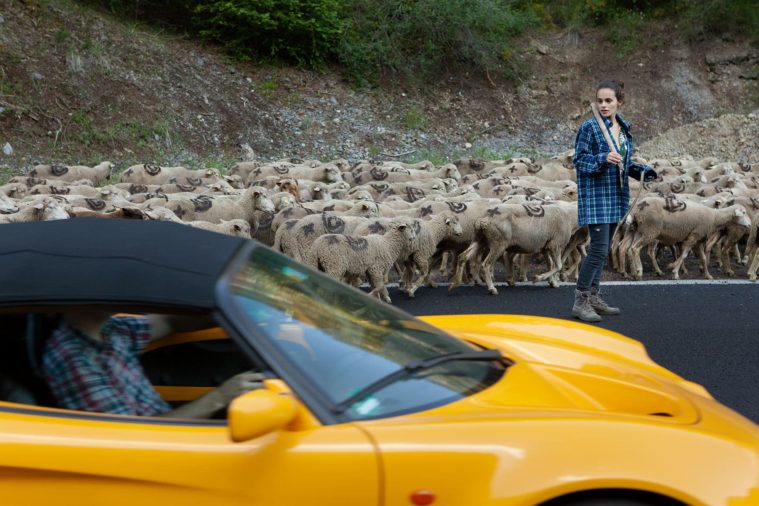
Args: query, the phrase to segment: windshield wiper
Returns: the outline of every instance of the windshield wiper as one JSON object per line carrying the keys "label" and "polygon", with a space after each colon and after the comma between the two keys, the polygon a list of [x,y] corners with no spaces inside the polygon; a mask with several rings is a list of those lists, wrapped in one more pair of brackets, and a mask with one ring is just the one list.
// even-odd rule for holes
{"label": "windshield wiper", "polygon": [[414,361],[403,366],[399,369],[389,374],[370,384],[344,400],[336,404],[332,409],[334,413],[339,414],[343,413],[351,406],[360,400],[375,392],[380,390],[393,383],[399,380],[413,375],[420,371],[435,367],[446,362],[455,361],[490,361],[499,360],[504,358],[500,351],[492,349],[488,350],[465,352],[456,352]]}

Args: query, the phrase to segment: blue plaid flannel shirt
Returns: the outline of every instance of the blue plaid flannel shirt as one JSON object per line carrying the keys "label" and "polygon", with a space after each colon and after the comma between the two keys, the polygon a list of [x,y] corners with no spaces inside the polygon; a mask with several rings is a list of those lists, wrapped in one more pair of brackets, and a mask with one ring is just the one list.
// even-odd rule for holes
{"label": "blue plaid flannel shirt", "polygon": [[43,356],[43,370],[50,389],[59,406],[67,409],[140,416],[156,416],[172,409],[152,387],[139,362],[138,355],[150,341],[150,328],[147,319],[142,317],[112,317],[100,331],[105,339],[101,342],[87,336],[63,321],[46,344]]}
{"label": "blue plaid flannel shirt", "polygon": [[[633,150],[633,139],[630,133],[630,124],[618,113],[617,119],[627,138],[628,147],[624,162],[625,170],[621,177],[622,187],[620,188],[619,168],[605,161],[610,150],[599,126],[593,118],[587,120],[581,125],[576,138],[573,162],[577,173],[578,199],[578,221],[580,226],[608,223],[618,223],[626,213],[629,205],[629,189],[628,178]],[[611,120],[603,118],[611,137]]]}

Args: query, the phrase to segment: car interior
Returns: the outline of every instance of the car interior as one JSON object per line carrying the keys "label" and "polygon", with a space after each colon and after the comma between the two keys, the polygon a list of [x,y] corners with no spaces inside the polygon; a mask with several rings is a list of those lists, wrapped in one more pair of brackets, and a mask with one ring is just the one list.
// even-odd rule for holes
{"label": "car interior", "polygon": [[[218,386],[230,377],[253,368],[252,364],[238,346],[219,329],[211,339],[183,340],[177,343],[163,344],[166,338],[151,343],[140,356],[140,361],[150,382],[169,404],[175,407],[192,400],[206,391]],[[29,313],[0,314],[0,326],[4,338],[0,342],[0,401],[49,407],[58,407],[45,381],[42,365],[42,357],[46,341],[59,324],[60,315]]]}

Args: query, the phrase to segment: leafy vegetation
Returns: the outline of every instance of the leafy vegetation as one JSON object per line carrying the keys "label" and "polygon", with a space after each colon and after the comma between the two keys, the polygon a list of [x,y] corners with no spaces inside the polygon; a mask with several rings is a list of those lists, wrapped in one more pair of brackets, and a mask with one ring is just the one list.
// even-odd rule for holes
{"label": "leafy vegetation", "polygon": [[[387,75],[413,81],[428,80],[443,72],[464,68],[515,77],[519,70],[511,43],[514,37],[531,29],[578,29],[589,26],[601,26],[621,57],[637,50],[638,28],[651,19],[669,19],[685,36],[696,38],[726,32],[747,34],[759,42],[759,11],[754,0],[558,0],[538,2],[530,0],[184,0],[81,0],[108,8],[117,15],[136,21],[150,22],[221,44],[233,58],[292,63],[311,68],[321,68],[330,62],[338,63],[344,68],[347,78],[360,85],[370,84]],[[70,34],[63,30],[55,36],[58,43],[65,41]]]}

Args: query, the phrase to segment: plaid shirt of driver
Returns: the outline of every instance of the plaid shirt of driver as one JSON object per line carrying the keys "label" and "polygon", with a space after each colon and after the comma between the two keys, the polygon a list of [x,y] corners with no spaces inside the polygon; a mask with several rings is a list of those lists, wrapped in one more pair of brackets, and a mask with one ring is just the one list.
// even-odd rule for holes
{"label": "plaid shirt of driver", "polygon": [[97,341],[82,333],[64,321],[59,326],[48,341],[43,354],[43,370],[50,389],[59,406],[66,409],[140,416],[154,416],[170,411],[171,407],[153,389],[138,360],[138,356],[150,340],[150,331],[148,319],[139,317],[112,317],[101,329],[102,341]]}

